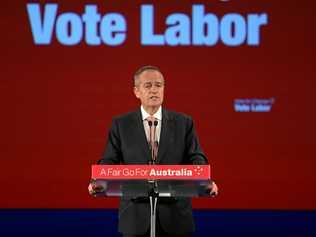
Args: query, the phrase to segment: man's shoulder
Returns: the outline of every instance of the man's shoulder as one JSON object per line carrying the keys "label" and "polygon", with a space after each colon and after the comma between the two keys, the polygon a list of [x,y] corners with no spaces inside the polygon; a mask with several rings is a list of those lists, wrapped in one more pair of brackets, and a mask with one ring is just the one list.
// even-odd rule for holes
{"label": "man's shoulder", "polygon": [[137,118],[138,114],[139,116],[140,110],[134,110],[136,111],[132,111],[117,115],[113,117],[113,120],[120,121],[124,121]]}
{"label": "man's shoulder", "polygon": [[166,109],[164,109],[163,112],[165,112],[167,117],[170,119],[181,120],[192,120],[192,117],[189,115],[185,113],[172,110]]}

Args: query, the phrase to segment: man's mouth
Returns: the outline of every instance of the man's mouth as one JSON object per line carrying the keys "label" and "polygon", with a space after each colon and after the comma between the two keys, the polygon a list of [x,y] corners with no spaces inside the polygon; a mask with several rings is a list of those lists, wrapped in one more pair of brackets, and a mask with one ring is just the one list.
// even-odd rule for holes
{"label": "man's mouth", "polygon": [[160,97],[155,96],[151,96],[150,99],[158,99]]}

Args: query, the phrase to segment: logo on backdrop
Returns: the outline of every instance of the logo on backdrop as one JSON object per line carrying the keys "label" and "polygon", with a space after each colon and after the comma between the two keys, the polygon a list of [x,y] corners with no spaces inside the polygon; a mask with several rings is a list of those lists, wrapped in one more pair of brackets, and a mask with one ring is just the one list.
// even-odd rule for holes
{"label": "logo on backdrop", "polygon": [[[218,16],[214,13],[206,12],[204,4],[193,4],[191,7],[191,14],[187,14],[179,12],[170,13],[165,20],[165,29],[163,34],[156,33],[155,22],[159,16],[155,10],[155,6],[151,4],[144,4],[140,6],[140,45],[147,46],[214,46],[221,43],[229,47],[244,45],[253,46],[260,46],[261,32],[262,27],[268,24],[268,13],[252,13],[244,15],[236,13],[228,13],[222,16]],[[76,45],[84,41],[86,45],[97,46],[101,45],[112,46],[119,46],[125,43],[128,39],[128,23],[123,13],[114,12],[100,13],[97,5],[89,4],[84,6],[84,13],[70,12],[63,12],[59,11],[59,5],[54,3],[47,3],[42,6],[38,3],[27,3],[26,8],[30,27],[32,32],[33,40],[36,45],[50,45],[54,37],[59,44],[70,46]]]}
{"label": "logo on backdrop", "polygon": [[274,104],[275,100],[274,98],[266,99],[261,99],[252,98],[248,99],[235,99],[234,102],[234,108],[235,112],[271,112],[273,104]]}

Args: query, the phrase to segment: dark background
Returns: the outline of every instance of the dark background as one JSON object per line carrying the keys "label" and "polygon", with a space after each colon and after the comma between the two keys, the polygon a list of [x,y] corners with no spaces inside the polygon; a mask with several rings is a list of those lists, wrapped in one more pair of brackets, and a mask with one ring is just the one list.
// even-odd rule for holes
{"label": "dark background", "polygon": [[[165,106],[170,109],[186,113],[192,116],[203,147],[212,165],[212,175],[220,187],[220,195],[215,199],[194,200],[194,208],[243,209],[316,210],[315,173],[316,158],[315,145],[315,66],[315,26],[314,15],[315,3],[311,1],[221,1],[145,1],[154,4],[155,9],[156,31],[162,33],[165,28],[164,21],[167,15],[178,11],[190,14],[192,3],[204,3],[207,12],[213,13],[220,17],[227,13],[238,13],[244,16],[250,13],[267,13],[269,23],[261,29],[261,43],[259,47],[248,46],[228,47],[220,43],[212,47],[174,47],[140,46],[140,1],[53,1],[59,4],[59,13],[70,11],[82,15],[85,4],[97,4],[99,13],[119,12],[125,16],[128,30],[125,44],[116,47],[102,46],[88,46],[84,41],[78,45],[69,47],[59,44],[54,36],[50,46],[40,46],[34,44],[25,4],[32,1],[1,1],[0,84],[0,159],[1,189],[0,208],[84,208],[117,207],[117,199],[92,199],[87,191],[91,165],[101,157],[106,141],[107,133],[113,116],[139,108],[138,102],[132,92],[132,75],[140,66],[150,64],[160,67],[166,79]],[[234,113],[233,103],[235,98],[275,98],[271,113]],[[50,1],[37,1],[43,3]]]}

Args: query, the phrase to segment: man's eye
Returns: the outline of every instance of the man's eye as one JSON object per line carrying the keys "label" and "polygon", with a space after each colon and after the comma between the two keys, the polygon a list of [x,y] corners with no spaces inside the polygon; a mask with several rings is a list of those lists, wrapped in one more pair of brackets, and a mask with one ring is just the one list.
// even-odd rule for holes
{"label": "man's eye", "polygon": [[150,88],[151,86],[151,84],[145,84],[144,87],[146,88]]}

